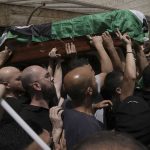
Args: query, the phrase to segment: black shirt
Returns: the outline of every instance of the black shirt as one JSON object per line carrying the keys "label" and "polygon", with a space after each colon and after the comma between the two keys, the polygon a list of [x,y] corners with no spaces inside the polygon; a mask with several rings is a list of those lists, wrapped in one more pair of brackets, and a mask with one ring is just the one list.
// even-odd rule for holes
{"label": "black shirt", "polygon": [[125,132],[130,134],[134,137],[139,140],[143,143],[147,145],[148,144],[150,144],[150,109],[147,103],[142,98],[133,96],[131,96],[129,97],[119,104],[117,110],[116,108],[115,121],[115,129],[118,131]]}
{"label": "black shirt", "polygon": [[101,123],[93,116],[85,114],[86,113],[79,112],[75,110],[69,110],[65,109],[63,115],[63,120],[65,133],[65,137],[67,146],[67,150],[72,150],[74,145],[76,144],[83,139],[96,133],[100,131],[101,131],[102,127],[102,123]]}
{"label": "black shirt", "polygon": [[21,111],[20,116],[26,121],[31,121],[36,123],[40,125],[41,127],[42,128],[47,130],[50,131],[52,130],[52,126],[49,118],[49,110],[45,108],[31,105],[26,105],[26,107],[23,107],[25,108]]}
{"label": "black shirt", "polygon": [[[21,113],[19,112],[23,109],[24,105],[22,102],[22,101],[21,97],[17,99],[13,97],[6,97],[5,100],[17,113]],[[4,113],[0,122],[2,124],[4,124],[9,123],[13,121],[13,119],[5,110]]]}
{"label": "black shirt", "polygon": [[[4,125],[0,125],[0,150],[25,150],[27,146],[33,142],[32,138],[25,132],[19,124],[15,122],[12,122]],[[33,129],[38,135],[42,133],[43,132],[42,128],[38,125],[32,122],[27,122],[32,129],[33,127]]]}
{"label": "black shirt", "polygon": [[150,91],[139,90],[135,90],[135,91],[134,95],[142,98],[147,102],[150,107]]}

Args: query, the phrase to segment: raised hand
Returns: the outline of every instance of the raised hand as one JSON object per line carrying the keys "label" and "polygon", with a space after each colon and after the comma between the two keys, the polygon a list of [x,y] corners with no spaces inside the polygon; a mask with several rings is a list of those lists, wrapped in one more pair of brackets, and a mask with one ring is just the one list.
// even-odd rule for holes
{"label": "raised hand", "polygon": [[9,49],[8,48],[6,45],[4,50],[0,52],[0,66],[2,66],[8,59],[11,55],[12,53],[13,52]]}
{"label": "raised hand", "polygon": [[74,43],[72,41],[71,43],[67,43],[65,44],[65,48],[67,55],[73,55],[77,54],[76,48]]}
{"label": "raised hand", "polygon": [[101,109],[106,107],[111,106],[113,105],[111,101],[109,100],[104,100],[100,102],[92,105],[93,109]]}
{"label": "raised hand", "polygon": [[53,48],[49,53],[50,54],[48,54],[50,58],[57,58],[61,56],[61,54],[57,54],[57,48]]}
{"label": "raised hand", "polygon": [[126,33],[125,32],[122,36],[122,33],[118,30],[120,29],[117,29],[116,34],[118,38],[126,43],[126,45],[131,45],[132,43],[130,36]]}
{"label": "raised hand", "polygon": [[52,134],[54,145],[57,146],[59,145],[59,142],[62,131],[63,126],[63,122],[61,116],[61,115],[63,111],[61,107],[57,106],[53,107],[49,110],[49,116],[53,127]]}
{"label": "raised hand", "polygon": [[104,46],[108,49],[114,48],[114,44],[110,34],[109,35],[109,31],[108,33],[107,31],[103,33],[102,36]]}
{"label": "raised hand", "polygon": [[102,44],[103,41],[102,36],[93,36],[92,39],[92,44],[96,47]]}
{"label": "raised hand", "polygon": [[62,120],[61,115],[63,111],[61,107],[57,106],[53,107],[49,110],[49,115],[51,122],[53,126],[53,128],[58,129],[62,129],[63,125],[63,121]]}

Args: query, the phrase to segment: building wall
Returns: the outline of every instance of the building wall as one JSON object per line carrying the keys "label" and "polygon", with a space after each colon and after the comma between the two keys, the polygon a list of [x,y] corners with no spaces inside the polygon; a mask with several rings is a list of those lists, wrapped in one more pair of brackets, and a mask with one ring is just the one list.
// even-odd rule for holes
{"label": "building wall", "polygon": [[[30,7],[26,7],[13,5],[0,4],[0,26],[4,26],[19,25],[26,25],[26,23],[30,15],[34,9],[35,8]],[[30,21],[30,24],[41,24],[51,22],[56,20],[60,20],[62,19],[75,17],[81,15],[81,13],[68,12],[62,11],[53,10],[45,9],[40,9],[35,12]]]}

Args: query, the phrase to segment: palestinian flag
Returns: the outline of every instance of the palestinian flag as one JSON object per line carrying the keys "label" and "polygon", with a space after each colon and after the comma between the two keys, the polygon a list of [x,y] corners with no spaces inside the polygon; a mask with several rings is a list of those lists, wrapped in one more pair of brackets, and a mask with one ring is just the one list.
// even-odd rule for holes
{"label": "palestinian flag", "polygon": [[23,27],[14,26],[7,28],[5,32],[1,35],[0,40],[0,46],[4,43],[6,39],[15,39],[21,42],[41,42],[56,39],[73,38],[82,36],[87,35],[91,35],[100,34],[104,32],[105,31],[112,33],[118,28],[123,33],[127,32],[131,38],[132,38],[136,41],[141,42],[145,42],[143,41],[148,40],[148,25],[147,21],[145,17],[141,12],[133,10],[117,10],[105,13],[100,13],[89,15],[82,16],[71,19],[63,20],[45,24],[37,25],[21,26]]}

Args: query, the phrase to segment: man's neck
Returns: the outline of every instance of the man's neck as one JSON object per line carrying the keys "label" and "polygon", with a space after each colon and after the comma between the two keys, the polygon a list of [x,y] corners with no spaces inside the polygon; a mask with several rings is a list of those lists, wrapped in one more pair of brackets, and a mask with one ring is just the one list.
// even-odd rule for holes
{"label": "man's neck", "polygon": [[43,99],[41,98],[40,100],[38,97],[38,99],[35,97],[33,97],[31,101],[30,105],[41,107],[48,109],[49,109],[47,102]]}
{"label": "man's neck", "polygon": [[74,110],[85,113],[85,114],[89,115],[93,115],[92,112],[92,106],[87,108],[88,107],[82,106],[78,106],[80,107],[75,107]]}

